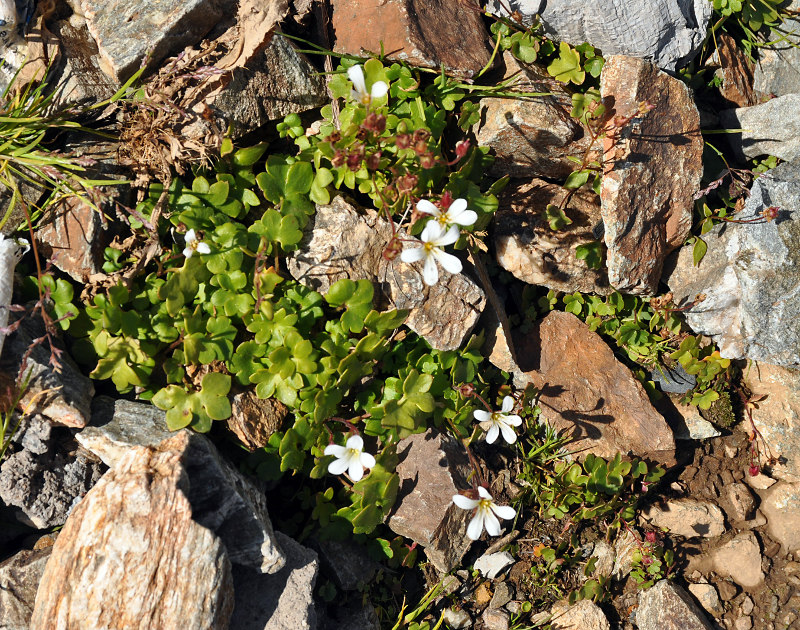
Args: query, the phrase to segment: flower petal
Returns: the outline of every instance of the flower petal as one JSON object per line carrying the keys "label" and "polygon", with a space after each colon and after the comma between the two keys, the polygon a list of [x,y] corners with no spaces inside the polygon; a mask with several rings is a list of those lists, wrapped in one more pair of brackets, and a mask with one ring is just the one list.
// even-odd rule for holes
{"label": "flower petal", "polygon": [[499,429],[502,434],[504,439],[508,444],[512,444],[516,441],[517,437],[515,432],[510,427],[503,423],[499,423],[492,428],[496,428],[499,424]]}
{"label": "flower petal", "polygon": [[514,406],[514,398],[510,396],[505,396],[502,403],[501,410],[504,414],[512,410]]}
{"label": "flower petal", "polygon": [[[441,247],[451,244],[455,243],[458,239],[460,235],[460,230],[458,226],[452,225],[448,230],[448,231],[434,241],[434,245]],[[429,222],[428,225],[429,225],[434,222]]]}
{"label": "flower petal", "polygon": [[485,441],[489,444],[493,444],[496,440],[499,434],[499,429],[497,424],[492,424],[485,436]]}
{"label": "flower petal", "polygon": [[443,232],[442,226],[436,221],[428,221],[420,235],[420,240],[426,243],[431,242],[435,245],[439,245],[438,240],[442,238]]}
{"label": "flower petal", "polygon": [[491,511],[487,510],[485,517],[484,523],[487,533],[491,536],[499,536],[501,532],[501,527],[499,521],[495,515]]}
{"label": "flower petal", "polygon": [[473,517],[468,526],[467,531],[467,536],[472,540],[478,540],[482,534],[483,528],[484,514],[479,510],[477,514]]}
{"label": "flower petal", "polygon": [[451,222],[457,224],[461,226],[469,226],[474,224],[477,220],[478,216],[473,210],[467,210],[462,213],[456,216],[451,216]]}
{"label": "flower petal", "polygon": [[422,199],[417,202],[416,207],[417,211],[439,217],[441,214],[440,210],[431,202],[424,199]]}
{"label": "flower petal", "polygon": [[359,457],[360,462],[363,467],[368,469],[372,469],[376,464],[375,458],[371,454],[362,452]]}
{"label": "flower petal", "polygon": [[208,254],[212,251],[211,250],[208,244],[201,242],[197,245],[197,252],[201,254]]}
{"label": "flower petal", "polygon": [[385,82],[381,81],[376,81],[371,88],[370,94],[373,99],[380,98],[387,94],[389,87]]}
{"label": "flower petal", "polygon": [[197,240],[195,230],[191,229],[186,232],[185,237],[185,241],[187,245]]}
{"label": "flower petal", "polygon": [[333,455],[338,458],[342,458],[346,456],[347,452],[347,448],[336,444],[330,444],[325,447],[324,451],[324,455]]}
{"label": "flower petal", "polygon": [[516,512],[513,507],[509,506],[499,506],[491,503],[491,510],[500,518],[506,520],[510,520],[515,518]]}
{"label": "flower petal", "polygon": [[457,274],[461,272],[463,268],[463,266],[459,258],[451,254],[442,251],[438,249],[431,250],[431,253],[433,258],[437,259],[444,269],[453,274]]}
{"label": "flower petal", "polygon": [[448,213],[452,216],[456,216],[463,212],[467,207],[467,200],[463,198],[459,198],[454,200],[448,208]]}
{"label": "flower petal", "polygon": [[520,416],[515,414],[504,415],[504,422],[510,426],[519,426],[522,424],[522,420]]}
{"label": "flower petal", "polygon": [[346,442],[346,448],[350,449],[354,449],[360,451],[362,450],[364,445],[362,437],[360,435],[354,434],[349,437]]}
{"label": "flower petal", "polygon": [[408,263],[412,263],[421,260],[425,257],[425,249],[422,247],[404,249],[401,253],[400,257],[402,261]]}
{"label": "flower petal", "polygon": [[186,247],[182,252],[185,258],[189,259],[193,255],[194,251],[191,247]]}
{"label": "flower petal", "polygon": [[491,419],[491,413],[487,411],[483,410],[475,410],[473,413],[475,419],[482,421],[487,421]]}
{"label": "flower petal", "polygon": [[347,69],[347,74],[359,96],[368,94],[367,91],[362,67],[359,65],[354,65]]}
{"label": "flower petal", "polygon": [[468,510],[473,509],[479,504],[478,500],[471,499],[461,494],[453,495],[453,503],[458,507],[462,509]]}
{"label": "flower petal", "polygon": [[431,286],[435,285],[438,281],[439,275],[434,256],[426,256],[423,271],[423,279],[426,285]]}
{"label": "flower petal", "polygon": [[346,458],[341,458],[333,461],[329,464],[328,469],[328,473],[335,475],[339,475],[345,472],[349,465],[349,460]]}
{"label": "flower petal", "polygon": [[350,459],[348,473],[350,477],[354,482],[358,482],[363,478],[364,470],[358,458],[356,457]]}
{"label": "flower petal", "polygon": [[484,499],[492,500],[492,497],[490,493],[483,486],[479,486],[478,489],[478,493],[481,498]]}

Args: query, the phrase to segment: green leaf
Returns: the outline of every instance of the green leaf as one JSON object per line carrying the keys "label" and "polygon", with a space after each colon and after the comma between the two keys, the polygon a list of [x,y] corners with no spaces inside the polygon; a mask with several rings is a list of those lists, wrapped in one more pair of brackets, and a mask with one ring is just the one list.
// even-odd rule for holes
{"label": "green leaf", "polygon": [[706,254],[707,252],[707,244],[702,238],[698,237],[694,237],[694,241],[692,253],[693,257],[693,262],[694,266],[698,266]]}
{"label": "green leaf", "polygon": [[552,62],[547,68],[548,73],[560,82],[567,83],[571,82],[577,85],[582,84],[585,78],[585,74],[581,67],[581,63],[580,54],[569,46],[566,42],[561,42],[559,46],[559,57]]}
{"label": "green leaf", "polygon": [[577,246],[575,253],[577,259],[584,260],[589,268],[594,269],[599,269],[602,267],[603,249],[603,244],[599,241],[595,241]]}
{"label": "green leaf", "polygon": [[556,231],[562,229],[568,225],[572,224],[572,220],[567,217],[563,210],[552,204],[547,204],[545,212],[545,216],[551,230]]}
{"label": "green leaf", "polygon": [[563,186],[567,189],[570,190],[578,189],[586,183],[592,171],[586,169],[572,172],[567,178]]}

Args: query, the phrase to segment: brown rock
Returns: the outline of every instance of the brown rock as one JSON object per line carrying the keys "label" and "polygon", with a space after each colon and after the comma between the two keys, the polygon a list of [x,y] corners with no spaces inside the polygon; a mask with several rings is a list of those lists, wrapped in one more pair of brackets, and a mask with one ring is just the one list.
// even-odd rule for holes
{"label": "brown rock", "polygon": [[699,115],[688,87],[681,81],[666,74],[645,60],[623,56],[613,56],[607,59],[601,75],[601,92],[615,115],[629,116],[636,112],[641,102],[646,101],[655,107],[646,116],[636,118],[621,130],[616,141],[606,137],[604,144],[605,173],[602,181],[601,198],[608,258],[609,279],[612,286],[629,293],[652,294],[656,291],[666,255],[684,242],[692,226],[693,196],[699,187],[703,169],[702,160],[703,141],[699,129]]}
{"label": "brown rock", "polygon": [[746,485],[740,482],[725,485],[722,498],[723,502],[723,506],[730,521],[746,521],[752,518],[755,510],[755,500],[751,492]]}
{"label": "brown rock", "polygon": [[48,547],[38,551],[23,550],[4,561],[0,565],[0,627],[4,630],[21,630],[29,628],[31,616],[33,610],[36,593],[52,549]]}
{"label": "brown rock", "polygon": [[465,554],[471,543],[466,534],[470,513],[454,505],[451,496],[471,487],[467,480],[471,470],[463,446],[452,437],[429,430],[425,433],[413,435],[400,441],[398,445],[399,464],[396,469],[400,479],[400,487],[395,509],[388,521],[389,527],[396,533],[406,537],[424,546],[429,561],[440,571],[446,573],[453,569]]}
{"label": "brown rock", "polygon": [[541,393],[540,403],[544,418],[573,438],[570,449],[609,458],[620,452],[654,459],[668,465],[674,464],[675,443],[671,431],[662,416],[653,408],[643,387],[617,359],[606,343],[575,316],[569,313],[553,311],[534,325],[532,330],[517,345],[520,366]]}
{"label": "brown rock", "polygon": [[232,415],[227,421],[227,426],[250,451],[266,446],[271,435],[280,429],[289,412],[287,406],[275,399],[260,399],[252,389],[235,395],[232,400]]}
{"label": "brown rock", "polygon": [[772,538],[781,543],[785,551],[796,554],[800,549],[800,529],[797,524],[800,520],[800,484],[792,484],[784,482],[779,482],[762,493],[761,509],[767,520],[767,529]]}
{"label": "brown rock", "polygon": [[711,560],[714,570],[723,577],[730,577],[741,586],[748,589],[756,588],[764,582],[764,574],[761,568],[761,554],[759,542],[754,534],[750,531],[736,535],[736,537],[714,550],[711,554]]}
{"label": "brown rock", "polygon": [[116,469],[109,471],[72,512],[54,546],[39,588],[31,621],[31,630],[71,629],[90,630],[104,628],[148,629],[227,628],[234,602],[230,562],[220,539],[192,519],[192,508],[186,496],[188,482],[180,462],[188,437],[180,433],[157,448],[134,447],[123,458]]}
{"label": "brown rock", "polygon": [[639,596],[639,607],[636,613],[636,619],[638,630],[712,630],[712,626],[698,606],[694,602],[689,594],[679,586],[668,580],[661,580],[651,588],[641,592]]}
{"label": "brown rock", "polygon": [[722,97],[737,107],[745,107],[757,104],[758,100],[753,88],[755,66],[746,56],[742,49],[737,46],[734,38],[723,32],[716,34],[717,50],[720,67],[714,74],[722,79],[720,93]]}
{"label": "brown rock", "polygon": [[458,348],[477,323],[486,301],[483,291],[463,273],[453,275],[441,270],[438,284],[431,287],[425,285],[422,278],[422,263],[405,264],[398,258],[389,262],[381,255],[392,236],[390,224],[369,208],[362,214],[338,195],[330,205],[319,205],[301,247],[288,261],[289,272],[299,281],[324,294],[333,283],[343,278],[370,280],[376,288],[376,308],[408,309],[407,326],[422,337],[436,349],[449,350]]}
{"label": "brown rock", "polygon": [[414,65],[438,70],[442,65],[449,74],[470,78],[479,72],[490,60],[490,54],[486,46],[488,39],[479,8],[474,0],[455,2],[451,0],[385,0],[378,2],[371,0],[333,0],[332,25],[335,37],[334,49],[338,52],[359,55],[386,52],[389,60],[402,60]]}
{"label": "brown rock", "polygon": [[552,630],[610,630],[610,625],[603,611],[591,600],[584,599],[571,606],[565,601],[561,600],[552,606],[551,613],[553,615]]}
{"label": "brown rock", "polygon": [[573,222],[562,230],[552,231],[544,215],[548,204],[560,205],[567,192],[560,186],[535,179],[531,183],[507,187],[500,199],[500,205],[495,216],[494,241],[497,261],[505,269],[524,282],[566,292],[580,291],[606,294],[611,291],[605,269],[590,269],[585,261],[576,257],[577,247],[599,240],[592,232],[602,221],[599,203],[592,192],[579,191],[573,195],[564,211]]}
{"label": "brown rock", "polygon": [[643,518],[659,528],[668,528],[671,534],[682,536],[687,538],[700,537],[711,538],[721,535],[725,530],[724,516],[720,508],[712,503],[687,498],[667,501],[663,504],[656,504],[649,507],[643,514]]}

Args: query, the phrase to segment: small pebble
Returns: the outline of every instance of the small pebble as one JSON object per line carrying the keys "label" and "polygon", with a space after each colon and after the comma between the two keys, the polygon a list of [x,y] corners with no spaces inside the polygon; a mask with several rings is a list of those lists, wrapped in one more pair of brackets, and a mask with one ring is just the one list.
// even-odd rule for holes
{"label": "small pebble", "polygon": [[496,585],[494,594],[489,604],[489,609],[497,609],[501,608],[511,601],[514,595],[513,588],[507,582],[502,582]]}
{"label": "small pebble", "polygon": [[514,563],[514,557],[509,553],[504,551],[481,556],[474,564],[474,569],[480,571],[482,575],[490,579],[494,579],[508,566]]}
{"label": "small pebble", "polygon": [[747,616],[751,614],[754,608],[754,604],[752,599],[749,596],[745,596],[740,605],[740,609],[742,614]]}
{"label": "small pebble", "polygon": [[467,629],[472,627],[472,620],[468,613],[463,610],[446,609],[443,613],[443,618],[448,627],[457,630]]}
{"label": "small pebble", "polygon": [[508,613],[502,610],[487,609],[482,616],[483,623],[485,624],[486,630],[508,630],[509,626],[509,617]]}
{"label": "small pebble", "polygon": [[752,619],[749,617],[742,617],[737,619],[734,625],[735,630],[750,630],[752,627]]}

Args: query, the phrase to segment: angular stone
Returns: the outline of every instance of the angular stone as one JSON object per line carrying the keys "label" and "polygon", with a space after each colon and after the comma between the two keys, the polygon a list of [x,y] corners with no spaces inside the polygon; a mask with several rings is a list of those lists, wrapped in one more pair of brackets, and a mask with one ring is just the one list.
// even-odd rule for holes
{"label": "angular stone", "polygon": [[468,613],[462,609],[458,609],[446,608],[442,613],[442,617],[449,628],[456,630],[466,630],[473,627],[472,619]]}
{"label": "angular stone", "polygon": [[[381,570],[382,566],[369,556],[365,547],[352,540],[342,540],[322,539],[315,542],[315,547],[318,551],[322,565],[328,575],[332,576],[337,586],[345,591],[355,590],[361,585],[369,585],[377,572]],[[348,561],[342,561],[345,557]]]}
{"label": "angular stone", "polygon": [[[737,45],[735,39],[726,33],[722,32],[716,34],[718,60],[720,67],[714,74],[721,79],[720,94],[725,100],[739,107],[744,107],[755,105],[758,101],[753,88],[754,78],[754,65]],[[769,46],[760,50],[771,51],[773,47]]]}
{"label": "angular stone", "polygon": [[510,602],[514,596],[514,588],[507,582],[501,582],[496,585],[495,590],[489,605],[490,608],[495,609],[501,608]]}
{"label": "angular stone", "polygon": [[667,528],[671,534],[690,538],[699,537],[710,538],[718,536],[725,532],[724,516],[720,508],[713,503],[686,498],[666,501],[664,505],[656,504],[651,506],[643,512],[642,517],[659,528]]}
{"label": "angular stone", "polygon": [[509,617],[508,613],[502,610],[497,610],[489,608],[483,612],[481,618],[486,630],[509,630]]}
{"label": "angular stone", "polygon": [[761,567],[761,554],[759,542],[754,534],[750,531],[739,534],[734,538],[713,551],[710,557],[714,570],[723,577],[730,577],[741,586],[747,589],[753,589],[761,585],[765,577]]}
{"label": "angular stone", "polygon": [[439,70],[442,65],[448,73],[470,79],[490,62],[490,54],[486,44],[488,38],[477,3],[471,0],[455,3],[448,0],[385,0],[376,3],[372,0],[333,0],[332,25],[335,38],[334,51],[360,56],[366,53],[371,54],[385,52],[389,60],[402,60],[414,65]]}
{"label": "angular stone", "polygon": [[514,558],[508,551],[496,552],[498,553],[485,554],[475,561],[473,568],[479,572],[488,579],[494,579],[500,575],[504,569],[514,563]]}
{"label": "angular stone", "polygon": [[[790,42],[784,42],[760,48],[754,72],[753,86],[755,90],[765,97],[800,93],[800,50]],[[783,22],[787,31],[800,32],[800,19]]]}
{"label": "angular stone", "polygon": [[713,630],[713,627],[688,593],[678,585],[668,580],[661,580],[652,587],[640,593],[639,598],[639,606],[636,613],[636,622],[639,630]]}
{"label": "angular stone", "polygon": [[606,294],[611,291],[605,269],[591,269],[584,260],[576,258],[577,247],[598,241],[597,227],[602,227],[600,208],[593,193],[580,190],[573,195],[564,211],[573,223],[560,230],[552,231],[544,215],[548,204],[559,205],[567,193],[561,186],[534,179],[529,183],[508,186],[501,196],[499,207],[495,217],[494,241],[497,263],[525,283],[551,288],[558,291]]}
{"label": "angular stone", "polygon": [[[150,405],[121,400],[113,402],[113,408],[105,398],[95,410],[93,426],[85,428],[77,437],[79,442],[100,457],[113,469],[117,468],[133,447],[159,448],[168,443],[182,450],[180,463],[187,480],[184,491],[193,509],[193,520],[219,535],[227,549],[227,555],[232,563],[247,566],[264,573],[275,573],[283,567],[284,559],[275,539],[263,492],[222,458],[211,441],[204,436],[185,429],[173,434],[167,430],[163,412]],[[181,443],[173,442],[175,436],[181,436]]]}
{"label": "angular stone", "polygon": [[538,12],[541,16],[545,32],[557,40],[564,40],[575,46],[587,41],[602,50],[604,56],[623,54],[652,60],[659,67],[671,71],[686,65],[700,49],[705,38],[707,22],[713,13],[706,0],[662,0],[654,3],[647,0],[600,0],[590,3],[578,0],[491,0],[487,4],[487,10],[499,15],[508,15],[506,8],[520,12],[524,23],[529,24]]}
{"label": "angular stone", "polygon": [[265,447],[271,435],[280,429],[289,412],[287,407],[276,399],[260,399],[252,389],[235,395],[231,401],[232,415],[226,422],[228,427],[248,449],[253,450]]}
{"label": "angular stone", "polygon": [[29,630],[30,622],[37,590],[53,547],[48,547],[38,551],[23,550],[4,561],[0,565],[0,629],[5,630]]}
{"label": "angular stone", "polygon": [[63,426],[80,428],[86,426],[90,416],[91,401],[94,394],[94,387],[92,381],[83,375],[80,369],[68,355],[62,352],[58,359],[61,365],[60,371],[56,371],[51,362],[52,354],[47,340],[34,346],[32,351],[27,354],[35,340],[45,335],[44,327],[39,320],[26,318],[15,332],[9,335],[6,341],[6,354],[14,359],[14,371],[18,373],[22,357],[27,355],[25,375],[31,378],[20,403],[21,408],[31,407],[54,422]]}
{"label": "angular stone", "polygon": [[661,366],[657,369],[651,370],[650,375],[651,379],[659,386],[660,391],[668,393],[684,394],[694,388],[696,384],[696,375],[688,374],[680,363],[676,363],[676,365],[672,368]]}
{"label": "angular stone", "polygon": [[571,606],[563,600],[556,602],[551,609],[551,614],[553,615],[552,630],[610,630],[610,625],[602,610],[591,600],[584,599]]}
{"label": "angular stone", "polygon": [[276,538],[286,557],[286,565],[275,574],[262,574],[248,567],[234,566],[232,571],[235,597],[235,604],[229,627],[239,630],[315,630],[317,626],[317,616],[313,593],[318,573],[317,554],[280,532],[276,532]]}
{"label": "angular stone", "polygon": [[[732,133],[727,135],[728,141],[740,160],[766,155],[774,155],[783,160],[791,162],[800,159],[800,114],[797,110],[800,106],[800,94],[788,94],[760,104],[720,112],[720,123],[727,129],[742,129],[741,133]],[[774,121],[780,121],[781,125],[776,125]]]}
{"label": "angular stone", "polygon": [[771,222],[759,220],[753,223],[725,223],[717,226],[703,237],[708,246],[708,251],[698,267],[693,264],[691,247],[682,249],[675,260],[675,266],[666,279],[678,306],[694,299],[699,294],[704,294],[706,299],[684,313],[693,332],[711,336],[718,346],[722,357],[734,359],[751,359],[788,367],[800,367],[800,327],[792,324],[800,318],[800,217],[794,210],[800,203],[800,164],[785,163],[760,176],[754,183],[744,209],[735,216],[739,220],[760,219],[765,208],[777,205],[781,210],[779,218]]}
{"label": "angular stone", "polygon": [[772,538],[781,543],[785,551],[796,554],[800,549],[800,530],[797,525],[800,520],[800,484],[794,484],[783,482],[779,482],[762,493],[762,500],[760,508],[767,520],[767,530]]}
{"label": "angular stone", "polygon": [[722,506],[731,522],[750,520],[753,516],[755,511],[755,500],[751,492],[746,485],[740,482],[736,482],[725,486],[722,498]]}
{"label": "angular stone", "polygon": [[154,67],[166,57],[196,43],[227,16],[235,13],[235,3],[225,0],[161,0],[146,7],[123,0],[80,0],[81,13],[86,18],[89,31],[97,43],[99,54],[99,63],[104,72],[121,84],[136,71],[147,56],[149,66]]}
{"label": "angular stone", "polygon": [[691,228],[695,192],[699,189],[703,168],[703,141],[699,131],[699,115],[690,90],[683,82],[667,75],[648,62],[631,57],[615,56],[607,59],[601,75],[601,93],[617,115],[627,116],[637,112],[640,103],[646,101],[655,107],[647,115],[635,118],[619,132],[616,141],[609,137],[604,140],[604,173],[601,190],[601,203],[608,257],[607,263],[610,284],[621,291],[638,294],[655,294],[660,279],[664,260],[667,254],[683,244]]}
{"label": "angular stone", "polygon": [[232,137],[235,139],[257,129],[268,122],[293,113],[298,113],[324,105],[329,100],[324,79],[303,55],[297,52],[293,44],[285,37],[274,35],[264,50],[243,67],[232,70],[230,81],[214,100],[212,104],[232,126]]}
{"label": "angular stone", "polygon": [[222,541],[192,518],[192,508],[186,495],[188,480],[181,462],[188,436],[179,434],[163,443],[160,450],[133,446],[88,494],[72,513],[57,539],[40,584],[31,621],[31,630],[52,629],[54,620],[58,620],[58,627],[91,630],[113,627],[140,629],[227,628],[234,602],[231,568]]}
{"label": "angular stone", "polygon": [[[373,210],[368,209],[362,214],[338,195],[330,205],[319,205],[301,247],[287,262],[290,273],[297,280],[324,294],[333,283],[344,278],[371,280],[375,289],[375,303],[378,308],[408,309],[407,326],[422,337],[436,349],[447,350],[457,349],[475,326],[486,302],[483,291],[463,273],[452,275],[441,269],[438,283],[430,288],[423,283],[420,263],[406,264],[398,258],[389,262],[381,255],[392,237],[391,226]],[[400,232],[401,237],[414,240]]]}
{"label": "angular stone", "polygon": [[464,448],[455,438],[429,430],[425,433],[413,435],[400,441],[397,450],[400,460],[396,470],[401,480],[396,506],[388,521],[389,528],[395,532],[425,547],[426,556],[436,569],[444,573],[449,572],[460,562],[471,543],[466,534],[470,512],[459,508],[452,501],[452,496],[471,487],[467,480],[471,470]]}
{"label": "angular stone", "polygon": [[724,609],[721,603],[716,589],[712,584],[702,583],[688,584],[688,590],[697,600],[705,611],[715,617],[724,615]]}
{"label": "angular stone", "polygon": [[671,431],[662,416],[653,408],[643,387],[615,357],[608,345],[575,316],[567,312],[554,311],[534,324],[525,337],[516,343],[521,366],[529,379],[540,391],[543,417],[555,427],[573,438],[569,448],[584,455],[590,452],[611,459],[619,452],[654,459],[669,466],[674,463],[675,444]]}

